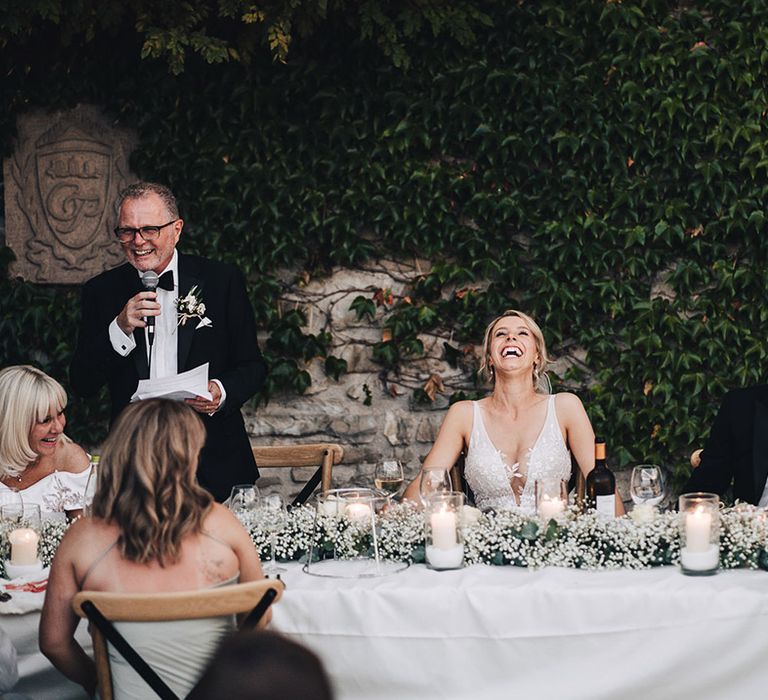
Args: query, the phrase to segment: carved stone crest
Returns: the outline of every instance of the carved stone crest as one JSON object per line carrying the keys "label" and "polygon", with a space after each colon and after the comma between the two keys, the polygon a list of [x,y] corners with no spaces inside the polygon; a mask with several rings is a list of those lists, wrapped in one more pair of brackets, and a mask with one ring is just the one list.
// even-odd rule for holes
{"label": "carved stone crest", "polygon": [[98,273],[124,262],[122,251],[112,232],[117,213],[115,206],[119,191],[136,179],[129,171],[128,159],[137,137],[131,132],[113,127],[97,107],[81,105],[72,110],[49,115],[39,113],[22,116],[18,124],[18,139],[14,155],[4,161],[6,231],[7,244],[18,258],[11,266],[11,274],[39,283],[81,283]]}

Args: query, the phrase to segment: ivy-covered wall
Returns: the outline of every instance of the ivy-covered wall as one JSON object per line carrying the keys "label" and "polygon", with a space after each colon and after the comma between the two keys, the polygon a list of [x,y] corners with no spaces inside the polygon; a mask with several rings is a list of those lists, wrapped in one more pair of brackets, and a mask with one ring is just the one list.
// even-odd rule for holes
{"label": "ivy-covered wall", "polygon": [[[268,395],[305,391],[309,380],[306,363],[319,356],[332,377],[345,371],[341,358],[329,352],[334,340],[322,332],[308,332],[301,308],[286,314],[278,298],[339,266],[354,266],[380,255],[430,259],[434,264],[397,298],[375,289],[360,295],[353,308],[362,320],[378,303],[387,331],[370,350],[387,378],[423,352],[418,334],[435,330],[450,336],[445,358],[455,362],[467,344],[478,342],[487,320],[509,305],[527,310],[540,321],[554,355],[574,358],[554,385],[579,392],[598,431],[607,435],[617,466],[651,460],[683,469],[688,452],[701,443],[725,389],[763,381],[766,352],[766,250],[764,202],[768,180],[767,119],[768,2],[560,1],[490,4],[494,25],[470,50],[422,36],[411,48],[412,67],[404,73],[368,47],[330,35],[292,53],[287,65],[208,66],[190,61],[183,75],[171,76],[164,65],[138,60],[136,46],[104,43],[48,61],[43,48],[29,54],[25,69],[3,74],[0,128],[7,152],[16,116],[35,106],[58,107],[84,100],[104,105],[120,122],[138,129],[141,142],[132,166],[141,176],[169,183],[179,196],[187,224],[184,249],[238,262],[246,272],[272,368]],[[74,343],[79,290],[42,288],[8,279],[0,282],[0,355],[3,364],[32,360],[62,379]],[[92,436],[103,411],[101,404],[75,402],[69,417]],[[375,386],[370,400],[375,403],[385,388]],[[413,400],[431,400],[420,387]]]}

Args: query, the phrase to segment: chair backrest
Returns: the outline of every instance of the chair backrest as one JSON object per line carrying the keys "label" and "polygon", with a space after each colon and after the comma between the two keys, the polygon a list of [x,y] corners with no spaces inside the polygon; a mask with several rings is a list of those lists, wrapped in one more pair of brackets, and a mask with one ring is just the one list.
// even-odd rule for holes
{"label": "chair backrest", "polygon": [[571,453],[571,473],[568,485],[568,491],[574,491],[574,503],[579,509],[583,508],[585,504],[586,488],[586,481],[581,469],[575,457]]}
{"label": "chair backrest", "polygon": [[[280,580],[262,579],[262,580],[201,590],[166,593],[116,593],[100,591],[80,591],[73,597],[72,606],[77,616],[90,618],[82,604],[91,603],[104,618],[111,622],[158,622],[212,618],[249,612],[260,605],[265,596],[277,602],[285,586]],[[91,623],[90,628],[94,650],[100,698],[104,700],[113,700],[113,691],[107,639],[97,625]]]}
{"label": "chair backrest", "polygon": [[309,467],[315,466],[319,468],[321,479],[321,487],[324,493],[331,488],[333,466],[341,462],[344,455],[344,449],[340,445],[333,443],[314,443],[310,444],[278,445],[263,446],[255,445],[252,449],[257,466],[267,468],[273,467],[280,468]]}

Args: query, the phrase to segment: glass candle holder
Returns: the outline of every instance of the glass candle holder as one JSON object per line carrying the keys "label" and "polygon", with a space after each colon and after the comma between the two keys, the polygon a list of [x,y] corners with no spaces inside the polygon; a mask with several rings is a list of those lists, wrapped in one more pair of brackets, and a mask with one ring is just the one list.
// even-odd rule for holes
{"label": "glass candle holder", "polygon": [[464,548],[462,525],[462,514],[464,503],[464,494],[459,492],[433,493],[426,498],[424,515],[425,519],[425,548],[426,562],[432,569],[441,570],[461,568],[463,566]]}
{"label": "glass candle holder", "polygon": [[[381,520],[391,504],[391,495],[373,489],[361,488],[333,489],[315,496],[315,526],[307,561],[303,570],[310,575],[334,578],[364,578],[381,576],[402,571],[408,567],[408,562],[390,561],[385,559],[380,547],[381,529]],[[351,528],[354,533],[354,539],[359,547],[350,549],[345,538],[337,539],[337,531]]]}
{"label": "glass candle holder", "polygon": [[699,576],[715,574],[719,567],[719,498],[716,494],[699,492],[680,495],[679,500],[680,562],[682,572],[687,575]]}
{"label": "glass candle holder", "polygon": [[536,511],[537,515],[546,520],[552,519],[557,517],[564,513],[568,502],[567,491],[567,484],[563,479],[550,478],[536,479],[534,486],[535,488],[535,497]]}

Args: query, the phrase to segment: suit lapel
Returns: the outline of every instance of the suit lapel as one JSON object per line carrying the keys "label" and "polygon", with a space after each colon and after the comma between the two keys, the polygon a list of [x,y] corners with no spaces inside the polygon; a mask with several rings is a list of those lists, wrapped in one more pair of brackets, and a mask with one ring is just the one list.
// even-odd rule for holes
{"label": "suit lapel", "polygon": [[768,477],[768,405],[758,398],[755,402],[755,413],[753,439],[753,470],[755,503],[761,497]]}
{"label": "suit lapel", "polygon": [[[203,288],[202,281],[191,260],[186,256],[179,254],[178,266],[179,274],[179,298],[186,296],[196,285],[201,293]],[[177,326],[178,336],[177,345],[178,361],[178,373],[187,370],[187,362],[197,324],[196,319],[191,319],[181,326]]]}

